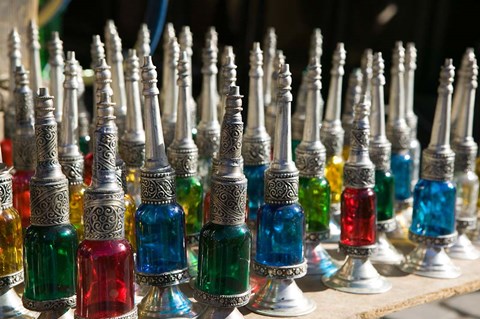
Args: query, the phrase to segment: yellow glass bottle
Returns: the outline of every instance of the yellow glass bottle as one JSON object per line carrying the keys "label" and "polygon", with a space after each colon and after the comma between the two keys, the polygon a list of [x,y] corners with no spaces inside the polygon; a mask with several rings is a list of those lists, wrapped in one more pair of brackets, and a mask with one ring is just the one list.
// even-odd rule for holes
{"label": "yellow glass bottle", "polygon": [[19,213],[12,207],[11,207],[0,210],[0,215],[0,278],[21,271],[23,268],[22,249],[23,251],[22,230],[21,221]]}
{"label": "yellow glass bottle", "polygon": [[131,195],[127,194],[126,192],[124,197],[125,203],[125,238],[129,241],[131,245],[133,250],[136,251],[135,230],[135,217],[136,207],[135,202]]}
{"label": "yellow glass bottle", "polygon": [[69,199],[70,217],[70,221],[72,225],[76,228],[79,241],[83,241],[84,237],[83,210],[84,194],[86,187],[82,182],[81,184],[69,185]]}
{"label": "yellow glass bottle", "polygon": [[344,162],[343,156],[335,155],[328,158],[326,164],[325,172],[325,176],[330,183],[331,191],[331,205],[335,205],[335,204],[339,205],[343,188],[343,171],[345,160]]}

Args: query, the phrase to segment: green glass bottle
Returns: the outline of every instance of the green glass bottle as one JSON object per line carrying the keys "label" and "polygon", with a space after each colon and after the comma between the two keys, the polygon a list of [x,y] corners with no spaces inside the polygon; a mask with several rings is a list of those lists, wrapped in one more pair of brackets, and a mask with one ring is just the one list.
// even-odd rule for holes
{"label": "green glass bottle", "polygon": [[393,174],[389,171],[379,170],[375,170],[375,185],[374,190],[377,195],[377,222],[390,220],[390,219],[394,218],[394,178]]}

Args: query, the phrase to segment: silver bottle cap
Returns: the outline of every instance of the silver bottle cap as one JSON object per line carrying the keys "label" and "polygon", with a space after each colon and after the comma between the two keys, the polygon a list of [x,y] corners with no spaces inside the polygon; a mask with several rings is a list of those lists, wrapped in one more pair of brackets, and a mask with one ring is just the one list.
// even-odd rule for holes
{"label": "silver bottle cap", "polygon": [[[192,64],[193,48],[192,50],[193,44],[193,35],[191,31],[189,26],[183,26],[181,32],[179,36],[179,43],[181,51],[186,51],[188,56],[188,75],[191,80],[192,78]],[[191,113],[191,127],[194,128],[196,127],[197,117],[197,104],[193,96],[192,90],[193,84],[191,83],[187,90],[187,96],[188,106]]]}
{"label": "silver bottle cap", "polygon": [[274,67],[274,58],[276,53],[277,47],[277,37],[275,33],[275,29],[273,27],[269,27],[266,32],[263,43],[264,60],[264,64],[263,68],[264,72],[263,84],[264,94],[264,102],[266,107],[272,103],[273,92],[271,92],[271,87],[276,84],[272,84],[272,74],[277,68],[277,66]]}
{"label": "silver bottle cap", "polygon": [[54,111],[56,123],[61,123],[62,119],[63,107],[63,80],[64,82],[63,74],[64,62],[63,43],[60,39],[58,32],[52,32],[51,40],[48,44],[49,55],[50,73],[50,90],[54,97],[55,97],[54,102],[55,111]]}
{"label": "silver bottle cap", "polygon": [[125,76],[126,80],[127,106],[127,116],[125,130],[119,142],[119,152],[127,167],[136,168],[140,168],[143,164],[145,153],[145,133],[143,125],[139,87],[140,78],[139,69],[139,60],[134,49],[130,49],[128,52],[128,57],[126,61],[126,72]]}
{"label": "silver bottle cap", "polygon": [[303,133],[303,137],[301,142],[296,149],[296,165],[299,170],[300,176],[309,178],[316,177],[323,177],[326,157],[326,150],[320,139],[321,116],[323,112],[323,105],[320,92],[321,88],[321,67],[318,57],[313,57],[307,69],[308,85],[305,127]]}
{"label": "silver bottle cap", "polygon": [[252,166],[268,164],[270,161],[270,148],[271,150],[270,137],[265,129],[264,104],[264,92],[262,87],[263,83],[263,55],[258,42],[255,42],[250,53],[250,70],[249,74],[250,82],[250,86],[249,91],[247,127],[243,136],[243,143],[242,154],[246,165]]}
{"label": "silver bottle cap", "polygon": [[153,65],[151,55],[144,58],[144,63],[142,67],[143,94],[145,101],[145,127],[146,139],[145,160],[144,165],[141,170],[141,193],[142,203],[147,204],[162,204],[173,203],[175,200],[175,173],[169,164],[167,158],[165,145],[163,137],[158,96],[159,92],[157,85],[157,76],[156,67]]}
{"label": "silver bottle cap", "polygon": [[[90,50],[91,58],[91,62],[90,66],[95,72],[95,69],[99,63],[100,60],[106,60],[105,51],[104,44],[103,44],[99,35],[93,35]],[[96,127],[96,107],[93,107],[92,114],[92,121],[90,125],[89,132],[91,139],[91,143],[93,143],[93,138]],[[98,101],[97,95],[96,93],[98,89],[96,80],[94,80],[93,85],[93,105],[95,106]],[[91,144],[91,148],[93,148],[93,144]]]}
{"label": "silver bottle cap", "polygon": [[327,158],[341,154],[343,146],[343,139],[344,131],[341,125],[340,117],[342,100],[341,99],[343,76],[345,72],[344,69],[346,54],[343,43],[338,43],[332,59],[332,63],[331,76],[328,96],[325,114],[321,131],[322,142],[326,148]]}
{"label": "silver bottle cap", "polygon": [[298,199],[299,173],[292,159],[291,136],[291,103],[293,98],[291,92],[291,87],[292,79],[288,64],[279,65],[278,82],[278,91],[276,99],[277,105],[277,113],[275,129],[275,136],[273,160],[265,173],[265,202],[269,204],[289,204],[296,203]]}
{"label": "silver bottle cap", "polygon": [[107,240],[120,239],[124,238],[124,217],[125,211],[124,192],[118,183],[116,175],[117,167],[116,168],[117,128],[115,122],[114,109],[114,105],[111,101],[110,95],[106,92],[101,92],[97,106],[97,127],[95,131],[93,152],[94,156],[92,171],[92,185],[85,191],[84,204],[84,213],[85,239],[90,240]]}
{"label": "silver bottle cap", "polygon": [[362,189],[365,188],[372,188],[375,184],[375,166],[371,161],[369,155],[369,142],[370,128],[369,124],[370,102],[368,98],[364,95],[362,95],[361,99],[354,107],[354,120],[352,125],[349,157],[344,167],[344,183],[345,187]]}
{"label": "silver bottle cap", "polygon": [[373,53],[372,49],[365,49],[361,58],[361,62],[362,82],[362,94],[365,95],[369,100],[371,97],[371,89],[372,69],[373,57]]}
{"label": "silver bottle cap", "polygon": [[353,111],[354,106],[358,103],[360,98],[362,94],[363,79],[362,70],[358,68],[351,71],[349,78],[348,86],[345,98],[344,110],[341,118],[342,126],[344,130],[344,134],[343,145],[350,145],[350,132],[353,121],[354,116]]}
{"label": "silver bottle cap", "polygon": [[404,153],[409,151],[410,143],[410,129],[407,124],[405,118],[405,113],[404,76],[404,64],[405,50],[404,50],[402,41],[397,41],[393,50],[392,60],[390,93],[389,106],[389,113],[386,131],[388,138],[392,144],[392,151],[395,153]]}
{"label": "silver bottle cap", "polygon": [[221,97],[220,106],[218,114],[220,123],[222,121],[225,111],[226,96],[228,95],[231,86],[235,86],[237,78],[237,70],[236,72],[237,67],[235,63],[235,56],[233,53],[233,49],[227,51],[227,55],[225,56],[225,60],[221,67],[221,73],[223,81],[221,85]]}
{"label": "silver bottle cap", "polygon": [[227,96],[224,118],[222,122],[220,149],[218,155],[218,162],[212,178],[211,194],[212,198],[211,213],[211,222],[222,225],[240,225],[245,223],[246,215],[245,211],[247,196],[247,179],[245,178],[241,164],[242,137],[243,125],[241,113],[242,109],[242,97],[240,94],[238,86],[232,86]]}
{"label": "silver bottle cap", "polygon": [[59,156],[59,161],[62,167],[63,172],[69,181],[69,185],[75,185],[83,183],[83,179],[84,163],[83,156],[80,152],[78,144],[79,123],[78,110],[78,89],[79,87],[77,69],[78,62],[75,58],[75,53],[72,51],[68,51],[64,69],[64,96],[62,125],[60,135],[58,148]]}
{"label": "silver bottle cap", "polygon": [[218,95],[216,77],[218,73],[217,65],[217,60],[218,50],[214,40],[207,38],[205,47],[202,52],[202,58],[203,64],[202,71],[203,77],[201,98],[202,97],[201,119],[197,127],[197,134],[196,141],[200,157],[212,158],[214,153],[218,151],[220,140],[220,126],[217,115],[217,93]]}
{"label": "silver bottle cap", "polygon": [[35,119],[33,101],[33,94],[29,87],[29,78],[28,71],[25,70],[23,66],[17,66],[15,76],[16,83],[15,88],[15,130],[13,138],[13,160],[14,166],[17,171],[31,171],[35,170],[35,155],[36,151],[35,138],[35,132],[34,125]]}
{"label": "silver bottle cap", "polygon": [[38,27],[34,21],[30,20],[27,33],[28,39],[29,56],[30,74],[30,84],[33,92],[37,92],[39,88],[42,84],[41,70],[40,57],[40,51],[39,34]]}
{"label": "silver bottle cap", "polygon": [[36,98],[35,115],[35,134],[37,162],[35,173],[30,182],[30,188],[31,224],[38,226],[50,226],[69,223],[69,204],[68,181],[62,172],[61,166],[58,160],[57,149],[57,124],[54,117],[54,108],[53,97],[49,95],[48,88],[40,88]]}
{"label": "silver bottle cap", "polygon": [[370,158],[374,165],[376,170],[386,171],[390,170],[391,150],[391,144],[386,137],[385,128],[385,116],[384,93],[385,78],[384,73],[384,69],[385,67],[381,52],[376,52],[373,57],[373,66],[371,106],[370,123],[371,121],[370,138],[370,146],[369,148]]}
{"label": "silver bottle cap", "polygon": [[450,123],[451,101],[453,88],[454,68],[451,59],[446,59],[445,64],[441,67],[437,102],[430,143],[423,153],[421,176],[422,179],[437,181],[447,181],[453,179],[455,153],[451,150],[449,142],[450,132]]}
{"label": "silver bottle cap", "polygon": [[167,147],[173,142],[177,117],[178,93],[178,88],[176,84],[178,75],[177,66],[180,52],[179,45],[176,38],[174,37],[170,39],[167,45],[167,49],[164,54],[167,58],[165,66],[164,64],[163,77],[164,80],[162,90],[164,94],[163,105],[162,119],[164,139]]}
{"label": "silver bottle cap", "polygon": [[179,88],[178,106],[174,140],[168,148],[168,158],[178,177],[183,177],[194,176],[197,174],[198,154],[198,150],[192,138],[191,127],[191,112],[189,112],[188,95],[188,88],[191,84],[191,80],[188,74],[189,61],[187,51],[182,51],[178,65],[178,79],[177,83]]}
{"label": "silver bottle cap", "polygon": [[414,43],[409,42],[406,46],[405,57],[405,73],[404,77],[405,97],[405,116],[408,127],[409,125],[411,136],[411,140],[416,139],[417,131],[417,125],[418,119],[414,112],[414,85],[415,71],[417,67],[416,63],[417,57],[417,51]]}

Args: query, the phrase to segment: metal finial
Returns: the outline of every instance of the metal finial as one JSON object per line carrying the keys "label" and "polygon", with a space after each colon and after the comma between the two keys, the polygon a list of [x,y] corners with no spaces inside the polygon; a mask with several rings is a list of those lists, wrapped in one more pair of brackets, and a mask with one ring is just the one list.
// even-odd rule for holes
{"label": "metal finial", "polygon": [[38,27],[34,21],[30,20],[27,33],[28,39],[29,54],[30,74],[30,82],[33,92],[37,92],[38,88],[42,85],[41,71],[40,56],[40,51],[39,34]]}
{"label": "metal finial", "polygon": [[166,52],[165,50],[166,59],[163,72],[163,78],[162,89],[164,100],[162,118],[165,142],[167,147],[173,142],[177,117],[178,95],[178,87],[176,83],[178,76],[177,65],[180,52],[179,45],[176,38],[174,37],[170,39]]}
{"label": "metal finial", "polygon": [[165,49],[167,45],[168,45],[172,38],[176,37],[173,23],[170,22],[166,24],[165,27],[163,38],[163,42],[164,48]]}
{"label": "metal finial", "polygon": [[266,125],[267,131],[270,136],[273,144],[275,139],[275,120],[277,112],[276,98],[277,92],[277,83],[279,66],[285,64],[286,59],[284,55],[282,50],[277,50],[272,64],[275,67],[272,67],[271,79],[270,84],[271,82],[271,87],[270,91],[271,95],[271,103],[267,107],[267,116]]}
{"label": "metal finial", "polygon": [[270,137],[267,132],[265,127],[263,86],[263,55],[260,47],[260,43],[255,42],[250,53],[250,70],[249,74],[250,80],[250,87],[249,91],[247,127],[243,139],[243,146],[242,153],[246,165],[263,165],[269,163],[270,159]]}
{"label": "metal finial", "polygon": [[58,32],[52,32],[52,36],[50,42],[48,43],[49,55],[49,63],[51,68],[50,73],[50,90],[55,98],[54,102],[55,112],[55,118],[57,123],[61,123],[62,119],[63,107],[62,105],[63,101],[63,74],[64,62],[63,43],[60,39]]}
{"label": "metal finial", "polygon": [[367,98],[371,98],[371,89],[372,69],[373,57],[373,53],[372,49],[365,49],[365,50],[361,58],[361,68],[363,81],[362,84],[362,94],[366,95]]}
{"label": "metal finial", "polygon": [[322,56],[323,52],[322,45],[323,47],[323,36],[322,36],[320,28],[315,28],[311,36],[310,46],[310,50],[309,57],[311,61],[313,57],[314,58],[318,58],[320,60]]}
{"label": "metal finial", "polygon": [[344,110],[341,118],[342,126],[344,130],[344,145],[350,145],[350,133],[354,115],[353,112],[354,105],[358,103],[362,94],[362,87],[365,82],[363,80],[362,70],[356,67],[350,74],[348,84],[345,100]]}
{"label": "metal finial", "polygon": [[16,67],[22,65],[21,39],[19,34],[16,28],[13,28],[10,33],[8,39],[8,45],[10,64],[10,75],[9,77],[10,81],[9,86],[12,97],[15,89],[15,77]]}
{"label": "metal finial", "polygon": [[179,42],[181,51],[186,51],[190,58],[193,53],[193,49],[192,51],[193,43],[193,35],[191,31],[189,26],[183,26],[179,35]]}
{"label": "metal finial", "polygon": [[417,118],[414,112],[413,103],[414,105],[414,79],[415,71],[417,67],[416,63],[417,57],[417,51],[414,43],[410,42],[406,44],[405,59],[405,77],[404,81],[405,91],[405,114],[407,122],[412,131],[416,133],[417,125],[416,127]]}
{"label": "metal finial", "polygon": [[116,105],[115,110],[116,123],[119,130],[119,136],[123,135],[125,128],[127,107],[124,73],[123,64],[122,43],[118,34],[112,34],[110,42],[107,42],[107,54],[109,48],[110,50],[109,64],[111,64],[113,97],[112,98]]}
{"label": "metal finial", "polygon": [[272,97],[276,96],[271,92],[272,86],[272,74],[276,68],[274,65],[274,58],[276,53],[277,45],[277,37],[275,33],[275,29],[272,27],[268,28],[264,38],[263,44],[264,60],[264,76],[263,80],[264,98],[264,102],[266,106],[270,105],[272,102]]}
{"label": "metal finial", "polygon": [[235,63],[235,57],[232,51],[231,55],[230,52],[226,57],[225,63],[221,66],[221,71],[223,82],[221,88],[221,101],[219,113],[220,123],[222,119],[225,112],[224,105],[225,107],[226,96],[229,92],[231,86],[235,86],[237,73],[236,69],[237,67]]}
{"label": "metal finial", "polygon": [[214,26],[210,26],[207,31],[206,34],[205,38],[206,42],[209,40],[210,40],[214,43],[213,44],[215,47],[218,46],[218,32],[217,32],[215,27]]}
{"label": "metal finial", "polygon": [[451,180],[453,176],[453,168],[455,155],[451,149],[449,144],[450,126],[451,98],[453,89],[454,69],[453,64],[451,59],[446,59],[445,64],[441,67],[437,102],[430,142],[427,149],[423,150],[422,171],[421,173],[422,179],[433,180]]}
{"label": "metal finial", "polygon": [[137,40],[135,44],[136,53],[137,52],[139,57],[142,58],[145,56],[149,56],[151,53],[151,49],[150,44],[151,40],[150,36],[150,32],[148,28],[147,24],[143,23],[138,31]]}
{"label": "metal finial", "polygon": [[105,59],[105,51],[104,44],[103,44],[99,35],[93,35],[92,40],[90,54],[91,52],[91,67],[94,68],[97,64],[100,59]]}

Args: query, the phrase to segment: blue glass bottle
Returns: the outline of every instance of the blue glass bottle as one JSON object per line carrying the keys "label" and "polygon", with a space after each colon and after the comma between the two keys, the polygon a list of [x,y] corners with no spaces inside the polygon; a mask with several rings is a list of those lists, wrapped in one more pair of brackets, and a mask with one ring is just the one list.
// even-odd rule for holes
{"label": "blue glass bottle", "polygon": [[249,222],[257,222],[257,213],[264,201],[264,174],[269,165],[259,165],[257,166],[244,166],[244,173],[248,181],[248,186],[247,190],[248,198],[249,213],[248,218]]}
{"label": "blue glass bottle", "polygon": [[404,201],[412,197],[411,183],[413,167],[413,161],[411,155],[408,153],[405,154],[401,153],[391,154],[391,170],[395,178],[395,199],[398,201]]}

